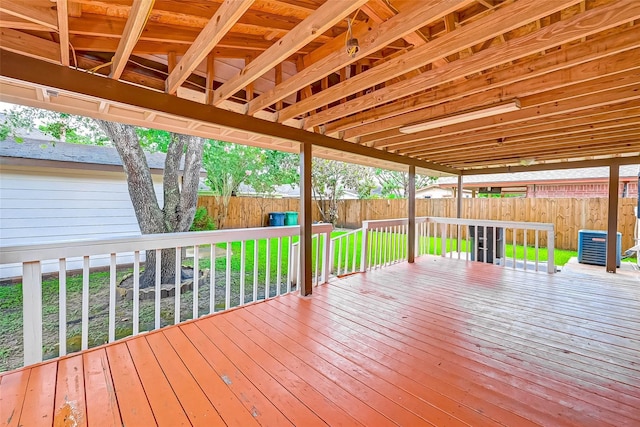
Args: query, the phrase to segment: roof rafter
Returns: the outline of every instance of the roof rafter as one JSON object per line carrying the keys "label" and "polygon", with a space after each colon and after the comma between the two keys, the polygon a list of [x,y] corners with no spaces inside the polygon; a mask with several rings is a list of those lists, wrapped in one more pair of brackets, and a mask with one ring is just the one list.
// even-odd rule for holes
{"label": "roof rafter", "polygon": [[371,148],[353,144],[346,144],[333,138],[278,124],[237,113],[138,87],[112,79],[108,79],[59,65],[49,64],[18,54],[2,50],[0,54],[0,62],[4,65],[0,70],[0,75],[10,79],[53,88],[99,99],[104,99],[127,105],[137,106],[150,112],[159,111],[185,119],[201,121],[206,124],[225,127],[235,131],[265,135],[302,144],[309,144],[333,150],[416,167],[456,175],[460,172],[456,169]]}
{"label": "roof rafter", "polygon": [[113,79],[119,79],[134,48],[142,32],[153,7],[155,0],[134,0],[121,38],[112,60],[112,64],[110,76]]}
{"label": "roof rafter", "polygon": [[[640,17],[640,3],[634,0],[620,0],[619,2],[589,10],[565,21],[550,25],[520,38],[512,40],[507,44],[489,48],[472,56],[391,85],[316,114],[305,121],[305,129],[317,124],[320,119],[323,123],[404,97],[425,89],[464,77],[512,60],[522,58],[534,53],[611,28]],[[436,47],[433,43],[442,40],[456,39],[459,29],[426,45]],[[289,112],[296,112],[302,108],[296,105],[297,109]],[[561,31],[568,28],[572,31]],[[485,21],[477,21],[481,24]],[[499,27],[499,22],[495,24]]]}
{"label": "roof rafter", "polygon": [[599,93],[595,98],[588,94],[575,98],[546,104],[531,108],[503,114],[499,116],[485,118],[466,122],[407,135],[392,137],[375,134],[362,138],[361,142],[367,144],[373,141],[382,141],[387,148],[396,144],[419,141],[429,138],[437,138],[465,131],[477,131],[508,123],[513,124],[523,122],[533,117],[540,118],[549,117],[559,114],[588,109],[626,101],[640,99],[640,93],[635,86],[627,86]]}
{"label": "roof rafter", "polygon": [[[573,67],[590,61],[607,60],[606,57],[635,48],[640,47],[640,28],[635,26],[620,33],[598,38],[520,63],[508,68],[486,73],[472,77],[463,82],[451,82],[441,86],[438,91],[432,91],[385,105],[325,124],[327,134],[345,130],[409,112],[431,105],[446,102],[466,96],[534,78],[563,69]],[[322,117],[318,119],[314,116],[307,119],[310,125],[315,126],[326,120]],[[321,111],[316,116],[323,116]]]}
{"label": "roof rafter", "polygon": [[166,92],[170,94],[174,94],[178,88],[207,56],[210,52],[248,9],[252,5],[254,0],[225,0],[179,62],[173,72],[171,72],[166,81]]}
{"label": "roof rafter", "polygon": [[[535,139],[541,137],[552,137],[569,133],[581,133],[588,132],[592,129],[601,129],[625,125],[629,121],[637,121],[640,116],[640,107],[635,107],[612,112],[608,112],[595,115],[588,115],[578,118],[573,118],[557,121],[540,120],[533,124],[497,131],[491,130],[482,132],[478,135],[467,135],[459,137],[447,137],[447,144],[451,146],[469,144],[481,144],[487,141],[511,141],[517,139]],[[397,152],[411,155],[426,152],[441,145],[440,141],[435,140],[427,143],[422,143],[418,145],[408,145],[401,147],[393,147]]]}
{"label": "roof rafter", "polygon": [[569,93],[567,89],[557,90],[562,88],[581,87],[589,87],[591,80],[602,81],[602,77],[613,75],[614,83],[623,83],[617,81],[621,73],[640,69],[640,64],[637,60],[640,54],[640,47],[611,56],[600,62],[597,68],[590,62],[544,74],[504,86],[481,91],[446,102],[436,102],[424,107],[410,112],[346,130],[343,138],[351,138],[398,127],[432,118],[483,107],[518,97],[523,109],[540,103],[540,98],[533,95],[548,93],[555,100],[565,99]]}
{"label": "roof rafter", "polygon": [[60,45],[52,41],[37,37],[30,34],[7,28],[0,28],[0,34],[2,41],[0,45],[0,49],[21,54],[55,63],[59,62],[60,58]]}
{"label": "roof rafter", "polygon": [[540,0],[536,1],[517,2],[498,10],[480,21],[472,22],[464,27],[464,32],[460,28],[428,43],[353,77],[347,82],[338,83],[330,88],[282,110],[279,117],[280,122],[336,101],[348,94],[352,94],[366,89],[442,58],[470,47],[479,42],[519,27],[539,18],[572,5],[576,0]]}
{"label": "roof rafter", "polygon": [[286,35],[257,58],[247,65],[234,77],[228,80],[214,92],[214,105],[218,105],[255,80],[279,63],[296,52],[308,43],[343,19],[363,4],[369,0],[353,0],[344,2],[327,2],[321,6],[312,14],[290,31]]}
{"label": "roof rafter", "polygon": [[420,147],[419,151],[404,150],[400,151],[403,154],[409,154],[413,156],[429,155],[450,153],[458,151],[471,149],[480,152],[484,149],[505,149],[509,146],[532,141],[536,141],[536,150],[541,146],[537,144],[544,144],[550,141],[554,143],[561,143],[568,138],[573,138],[579,141],[586,141],[590,138],[611,134],[611,132],[627,131],[631,130],[635,134],[640,136],[640,130],[634,127],[640,116],[637,112],[636,115],[597,123],[578,126],[566,127],[558,130],[542,132],[537,132],[509,137],[494,138],[490,139],[481,138],[471,141],[463,143],[459,141],[448,141],[447,147],[441,144]]}
{"label": "roof rafter", "polygon": [[54,31],[58,29],[58,25],[56,15],[51,9],[47,8],[29,5],[27,2],[16,2],[2,1],[0,4],[0,12],[3,12],[15,17],[23,19],[46,27]]}
{"label": "roof rafter", "polygon": [[70,62],[69,51],[69,34],[68,11],[68,4],[67,0],[57,0],[56,4],[57,12],[58,31],[60,48],[61,64],[69,67]]}
{"label": "roof rafter", "polygon": [[326,52],[315,62],[311,64],[305,63],[305,67],[296,74],[271,90],[257,98],[249,106],[248,113],[252,114],[301,89],[311,82],[316,81],[352,63],[377,51],[391,42],[401,38],[427,24],[442,18],[446,14],[472,2],[469,0],[457,0],[453,1],[438,2],[435,6],[432,2],[412,2],[407,10],[380,24],[372,27],[360,41],[360,50],[356,58],[350,57],[344,49],[344,35],[338,36],[339,41],[333,50]]}

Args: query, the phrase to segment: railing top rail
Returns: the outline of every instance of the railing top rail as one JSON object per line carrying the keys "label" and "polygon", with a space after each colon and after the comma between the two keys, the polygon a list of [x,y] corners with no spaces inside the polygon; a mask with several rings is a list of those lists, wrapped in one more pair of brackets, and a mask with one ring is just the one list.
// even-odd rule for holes
{"label": "railing top rail", "polygon": [[345,237],[356,233],[362,231],[362,227],[358,229],[352,230],[346,233],[331,238],[331,241],[335,241]]}
{"label": "railing top rail", "polygon": [[491,226],[511,228],[548,231],[554,231],[554,224],[550,223],[526,222],[510,221],[492,220],[451,218],[443,217],[421,217],[426,219],[429,222],[436,223],[483,226]]}
{"label": "railing top rail", "polygon": [[[389,226],[400,225],[408,225],[408,218],[397,218],[395,219],[372,220],[362,221],[363,228],[367,229],[374,228]],[[426,217],[416,218],[416,223],[426,222]]]}
{"label": "railing top rail", "polygon": [[[295,236],[300,234],[300,226],[282,226],[278,227],[265,227],[181,233],[170,233],[130,236],[88,240],[73,240],[34,245],[25,245],[11,246],[0,248],[0,264],[6,264],[75,257],[150,250],[199,245],[278,237]],[[333,229],[332,224],[314,224],[312,230],[313,234],[324,233],[330,233]]]}

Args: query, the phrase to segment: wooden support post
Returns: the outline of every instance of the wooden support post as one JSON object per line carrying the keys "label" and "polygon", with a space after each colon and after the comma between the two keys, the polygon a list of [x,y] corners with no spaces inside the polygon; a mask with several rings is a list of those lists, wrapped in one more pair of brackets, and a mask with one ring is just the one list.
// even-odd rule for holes
{"label": "wooden support post", "polygon": [[609,168],[609,178],[608,223],[607,237],[606,260],[606,271],[612,273],[616,273],[617,263],[617,230],[619,186],[619,164],[612,164]]}
{"label": "wooden support post", "polygon": [[301,143],[300,150],[300,208],[301,212],[300,227],[300,240],[299,244],[300,252],[300,272],[299,277],[302,279],[298,285],[302,296],[307,296],[312,294],[312,208],[311,179],[312,157],[312,144]]}
{"label": "wooden support post", "polygon": [[462,218],[462,205],[463,185],[463,177],[462,175],[458,175],[457,188],[457,218]]}
{"label": "wooden support post", "polygon": [[215,81],[215,57],[212,51],[207,57],[206,82],[206,102],[209,106],[212,104],[214,99]]}
{"label": "wooden support post", "polygon": [[23,263],[23,282],[22,286],[23,300],[23,328],[24,350],[24,366],[40,362],[43,360],[43,355],[42,346],[43,342],[42,333],[42,286],[41,265],[39,261]]}
{"label": "wooden support post", "polygon": [[407,259],[409,263],[414,263],[415,259],[415,249],[416,211],[415,188],[415,166],[409,166],[408,199],[408,237],[407,242],[408,246],[407,251]]}

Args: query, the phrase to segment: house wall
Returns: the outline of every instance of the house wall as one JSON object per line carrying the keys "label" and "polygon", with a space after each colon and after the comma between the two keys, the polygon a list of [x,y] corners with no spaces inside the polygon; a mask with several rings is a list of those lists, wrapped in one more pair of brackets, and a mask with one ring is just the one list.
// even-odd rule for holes
{"label": "house wall", "polygon": [[[586,184],[536,184],[527,186],[527,197],[543,198],[564,197],[582,198],[599,197],[608,197],[608,183],[599,183],[595,182]],[[619,194],[622,195],[625,182],[627,185],[626,197],[637,197],[638,191],[637,181],[626,181],[620,183],[619,190]]]}
{"label": "house wall", "polygon": [[453,197],[453,190],[451,189],[437,188],[433,187],[435,188],[430,188],[419,191],[416,191],[416,199],[429,198],[446,198]]}
{"label": "house wall", "polygon": [[[129,196],[124,173],[98,171],[1,165],[0,174],[0,247],[24,245],[83,239],[97,239],[111,237],[139,235],[140,231]],[[0,265],[0,278],[22,276],[21,265]],[[57,259],[43,264],[43,272],[57,272]],[[109,262],[108,257],[91,259],[91,267],[107,266]],[[162,185],[160,176],[154,176],[156,191],[160,204],[162,202]],[[67,260],[67,268],[71,270],[82,268],[81,259]],[[133,259],[132,254],[119,254],[118,263],[130,263]]]}

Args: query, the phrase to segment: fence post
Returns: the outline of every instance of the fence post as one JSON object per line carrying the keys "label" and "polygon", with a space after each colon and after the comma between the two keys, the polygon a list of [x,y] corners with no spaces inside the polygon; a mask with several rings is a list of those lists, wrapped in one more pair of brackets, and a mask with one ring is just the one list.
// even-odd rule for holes
{"label": "fence post", "polygon": [[325,233],[324,241],[323,262],[323,279],[324,283],[328,283],[331,270],[332,266],[331,245],[331,229]]}
{"label": "fence post", "polygon": [[551,230],[547,232],[547,250],[548,254],[547,259],[547,272],[550,274],[554,274],[555,272],[554,247],[555,245],[554,239],[555,241],[555,227],[552,223]]}
{"label": "fence post", "polygon": [[[366,272],[367,268],[368,250],[368,221],[363,221],[362,224],[361,255],[360,272]],[[355,251],[355,244],[354,249]]]}
{"label": "fence post", "polygon": [[36,363],[41,362],[43,358],[42,347],[42,286],[41,265],[39,261],[23,263],[23,281],[22,285],[23,301],[23,328],[24,350],[24,366]]}

